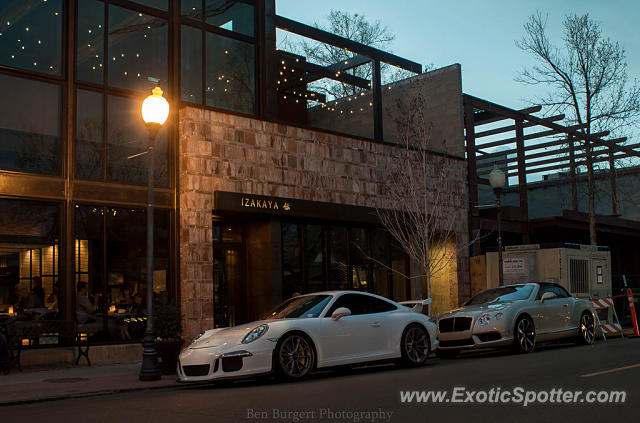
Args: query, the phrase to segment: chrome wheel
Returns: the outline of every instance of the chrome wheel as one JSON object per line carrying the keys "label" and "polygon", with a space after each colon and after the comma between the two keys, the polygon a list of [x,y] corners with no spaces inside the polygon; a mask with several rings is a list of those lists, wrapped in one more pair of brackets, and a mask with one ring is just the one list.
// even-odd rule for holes
{"label": "chrome wheel", "polygon": [[595,333],[596,329],[595,327],[595,323],[592,313],[583,313],[580,320],[580,333],[582,342],[586,344],[592,344],[595,339]]}
{"label": "chrome wheel", "polygon": [[531,352],[534,348],[535,344],[535,329],[533,323],[530,319],[526,317],[521,317],[518,321],[516,325],[515,335],[516,341],[516,349],[520,352],[527,353]]}
{"label": "chrome wheel", "polygon": [[300,379],[308,375],[312,369],[314,360],[314,351],[307,339],[299,335],[291,335],[282,340],[278,350],[278,361],[280,373],[290,379]]}
{"label": "chrome wheel", "polygon": [[407,328],[405,331],[402,342],[402,355],[406,363],[414,366],[423,364],[427,359],[429,352],[429,339],[427,331],[421,326],[414,325]]}

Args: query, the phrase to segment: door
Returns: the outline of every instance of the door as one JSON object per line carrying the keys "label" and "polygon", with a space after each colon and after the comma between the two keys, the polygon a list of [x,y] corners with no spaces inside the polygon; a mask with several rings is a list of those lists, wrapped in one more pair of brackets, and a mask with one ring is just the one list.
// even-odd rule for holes
{"label": "door", "polygon": [[213,255],[213,315],[215,328],[230,327],[246,322],[246,284],[244,276],[244,267],[242,239],[239,229],[231,226],[220,226],[218,230],[214,230]]}
{"label": "door", "polygon": [[562,332],[567,330],[572,325],[571,316],[572,302],[565,290],[560,287],[550,284],[548,285],[542,284],[536,300],[541,301],[542,295],[548,292],[556,295],[556,297],[539,304],[538,309],[541,315],[540,323],[541,327],[537,328],[537,332],[541,334],[547,333],[552,337],[556,334],[560,335]]}
{"label": "door", "polygon": [[[373,338],[380,326],[379,320],[375,314],[371,314],[371,306],[368,296],[361,294],[344,294],[335,301],[328,311],[325,317],[326,323],[319,328],[318,334],[321,339],[324,358],[327,364],[343,364],[352,362],[361,361],[371,354],[373,346]],[[343,317],[336,321],[331,320],[331,314],[339,307],[346,307],[351,311],[352,315]]]}

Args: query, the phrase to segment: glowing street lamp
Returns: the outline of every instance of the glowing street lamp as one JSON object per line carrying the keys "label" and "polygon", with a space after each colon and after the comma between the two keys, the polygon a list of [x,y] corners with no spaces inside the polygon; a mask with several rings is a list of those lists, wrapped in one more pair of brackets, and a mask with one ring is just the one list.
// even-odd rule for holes
{"label": "glowing street lamp", "polygon": [[154,144],[158,131],[167,120],[169,113],[169,104],[162,95],[163,91],[157,86],[152,90],[152,94],[143,101],[141,108],[142,117],[149,131],[149,140],[147,152],[149,159],[148,171],[147,214],[147,273],[146,277],[147,283],[147,319],[143,345],[143,359],[139,379],[143,381],[152,381],[161,379],[161,374],[158,364],[157,351],[155,345],[153,322],[153,283],[154,261],[153,241],[154,237],[154,202],[153,191],[154,169]]}

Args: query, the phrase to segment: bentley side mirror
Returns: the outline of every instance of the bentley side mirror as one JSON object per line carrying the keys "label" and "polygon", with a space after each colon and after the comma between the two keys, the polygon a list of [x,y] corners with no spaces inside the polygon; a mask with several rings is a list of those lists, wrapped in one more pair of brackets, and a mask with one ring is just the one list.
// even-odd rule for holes
{"label": "bentley side mirror", "polygon": [[546,301],[557,297],[558,296],[554,293],[550,292],[547,292],[543,294],[541,298],[541,303],[543,303]]}
{"label": "bentley side mirror", "polygon": [[343,317],[352,315],[351,314],[351,312],[348,308],[344,307],[339,307],[341,308],[338,308],[332,313],[331,318],[332,320],[336,321]]}

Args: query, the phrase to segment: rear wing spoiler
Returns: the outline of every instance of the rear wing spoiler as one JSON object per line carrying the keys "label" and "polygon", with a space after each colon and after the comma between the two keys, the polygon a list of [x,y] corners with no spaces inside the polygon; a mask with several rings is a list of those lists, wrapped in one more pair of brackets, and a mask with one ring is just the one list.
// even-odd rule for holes
{"label": "rear wing spoiler", "polygon": [[411,300],[399,302],[399,304],[409,307],[411,307],[415,312],[422,313],[422,310],[423,306],[431,304],[432,300],[431,298],[426,298],[428,299],[418,300]]}

